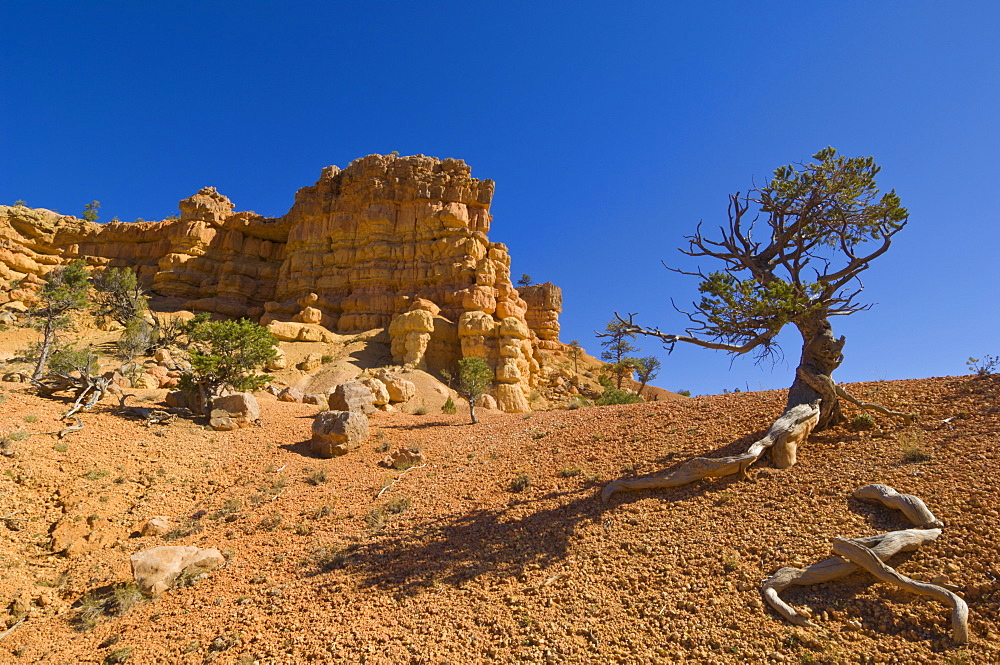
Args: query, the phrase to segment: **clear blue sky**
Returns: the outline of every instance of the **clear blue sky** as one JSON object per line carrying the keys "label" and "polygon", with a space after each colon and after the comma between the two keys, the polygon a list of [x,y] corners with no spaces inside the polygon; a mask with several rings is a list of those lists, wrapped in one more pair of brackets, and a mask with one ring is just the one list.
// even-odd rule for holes
{"label": "clear blue sky", "polygon": [[[1000,4],[993,2],[516,2],[356,2],[6,2],[0,8],[0,86],[0,198],[79,215],[85,203],[98,198],[104,217],[161,219],[201,186],[215,185],[241,208],[277,216],[287,211],[297,188],[314,183],[323,167],[379,151],[464,158],[478,177],[497,181],[492,239],[510,246],[514,270],[564,287],[563,340],[578,339],[594,354],[600,349],[593,333],[619,311],[640,313],[640,321],[678,332],[685,322],[668,304],[695,299],[696,281],[663,270],[696,223],[724,221],[727,194],[764,181],[779,164],[803,160],[828,144],[849,155],[873,155],[883,167],[880,185],[898,190],[912,222],[864,277],[872,311],[834,320],[836,333],[847,335],[846,360],[834,378],[849,381],[962,374],[967,356],[1000,353],[997,252],[1000,236],[995,193],[1000,182]],[[702,393],[788,386],[799,348],[794,335],[785,343],[786,361],[771,368],[696,347],[676,348],[655,384]],[[654,340],[640,340],[645,353],[659,352]]]}

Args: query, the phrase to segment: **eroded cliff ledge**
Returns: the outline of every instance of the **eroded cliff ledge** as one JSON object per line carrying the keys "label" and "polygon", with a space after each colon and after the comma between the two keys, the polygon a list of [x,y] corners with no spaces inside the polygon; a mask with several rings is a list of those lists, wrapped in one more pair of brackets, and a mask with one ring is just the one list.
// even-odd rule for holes
{"label": "eroded cliff ledge", "polygon": [[256,319],[279,330],[282,322],[318,325],[340,333],[388,327],[396,362],[433,370],[451,368],[459,357],[484,356],[497,371],[496,401],[507,411],[528,411],[527,397],[545,372],[545,351],[562,351],[558,336],[562,294],[551,284],[516,289],[510,281],[510,258],[505,245],[488,241],[494,182],[472,178],[470,167],[460,160],[417,156],[368,155],[345,168],[326,167],[314,185],[300,189],[289,212],[281,218],[267,218],[251,212],[234,212],[233,202],[209,186],[179,203],[181,218],[154,222],[96,224],[42,209],[0,205],[0,299],[16,298],[8,284],[28,275],[37,276],[79,257],[96,268],[130,266],[155,295],[183,299],[185,308]]}

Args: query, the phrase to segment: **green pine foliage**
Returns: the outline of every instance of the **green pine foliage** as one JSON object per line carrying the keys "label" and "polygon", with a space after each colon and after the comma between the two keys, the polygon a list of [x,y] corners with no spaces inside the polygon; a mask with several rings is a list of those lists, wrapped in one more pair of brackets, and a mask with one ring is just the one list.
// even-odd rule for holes
{"label": "green pine foliage", "polygon": [[270,381],[270,376],[256,373],[258,369],[276,356],[276,339],[267,329],[249,320],[215,322],[202,320],[193,322],[186,334],[191,344],[188,350],[192,371],[182,377],[182,389],[200,388],[211,396],[217,396],[223,388],[239,391],[250,391],[260,389]]}

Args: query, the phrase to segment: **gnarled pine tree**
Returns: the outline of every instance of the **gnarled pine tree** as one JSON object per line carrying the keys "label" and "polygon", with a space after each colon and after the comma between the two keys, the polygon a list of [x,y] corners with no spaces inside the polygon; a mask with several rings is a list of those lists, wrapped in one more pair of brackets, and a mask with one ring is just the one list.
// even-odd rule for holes
{"label": "gnarled pine tree", "polygon": [[664,477],[612,482],[603,490],[604,501],[616,491],[680,485],[701,478],[742,472],[770,448],[777,467],[794,465],[797,444],[811,433],[842,421],[841,399],[861,408],[907,417],[903,414],[859,401],[833,382],[832,374],[842,362],[845,339],[834,336],[830,317],[848,315],[872,307],[857,300],[863,288],[858,276],[889,249],[893,237],[907,224],[908,213],[894,191],[879,193],[875,178],[880,170],[872,157],[845,158],[829,147],[813,155],[814,163],[780,166],[768,184],[729,196],[728,223],[721,227],[717,241],[702,236],[700,224],[683,254],[717,259],[725,265],[713,273],[679,271],[700,277],[702,298],[687,315],[692,325],[682,334],[670,334],[634,323],[634,314],[620,320],[633,333],[658,337],[671,349],[679,341],[738,355],[753,353],[761,360],[776,351],[776,335],[788,324],[795,326],[802,337],[801,355],[784,412],[761,440],[754,443],[745,454],[726,458],[695,458]]}

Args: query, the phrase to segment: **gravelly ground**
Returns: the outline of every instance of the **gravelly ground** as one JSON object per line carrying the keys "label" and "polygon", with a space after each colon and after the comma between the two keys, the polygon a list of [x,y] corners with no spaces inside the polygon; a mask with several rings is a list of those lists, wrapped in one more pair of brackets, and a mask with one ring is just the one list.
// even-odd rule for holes
{"label": "gravelly ground", "polygon": [[[693,398],[685,401],[516,415],[486,413],[478,426],[465,425],[465,415],[374,414],[372,438],[358,451],[331,461],[310,457],[306,438],[317,407],[262,399],[263,427],[215,433],[187,420],[149,430],[100,406],[62,448],[54,436],[39,433],[10,444],[16,457],[0,457],[0,513],[29,520],[0,522],[0,602],[27,611],[28,620],[0,641],[0,663],[101,663],[115,648],[132,647],[129,663],[461,663],[884,662],[1000,663],[1000,492],[996,480],[1000,464],[999,380],[956,377],[852,385],[857,396],[921,414],[917,425],[903,427],[880,418],[875,430],[834,429],[811,437],[792,470],[754,468],[751,480],[708,480],[679,489],[618,495],[604,508],[596,497],[603,482],[623,476],[657,473],[693,455],[723,455],[739,451],[782,410],[783,393],[763,392]],[[947,525],[938,542],[890,561],[908,576],[928,580],[943,573],[963,589],[971,610],[972,645],[961,650],[950,642],[946,608],[857,574],[844,580],[783,593],[792,606],[809,608],[822,628],[795,629],[764,608],[758,583],[779,567],[811,563],[830,556],[829,540],[907,527],[900,515],[849,498],[854,488],[877,481],[921,497]],[[162,538],[129,537],[137,523],[164,514],[182,529],[170,543],[218,547],[230,556],[226,568],[83,632],[73,629],[74,605],[85,593],[129,578],[128,555],[164,542]],[[61,403],[36,397],[19,384],[0,384],[0,433],[56,431]],[[63,520],[106,535],[93,551],[71,558],[51,555],[48,532]],[[378,466],[382,444],[420,446],[429,463],[404,473]],[[929,461],[905,464],[903,451],[930,453]],[[521,474],[531,482],[522,492],[511,491]]]}

